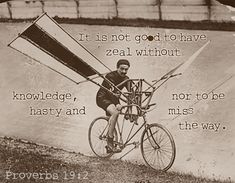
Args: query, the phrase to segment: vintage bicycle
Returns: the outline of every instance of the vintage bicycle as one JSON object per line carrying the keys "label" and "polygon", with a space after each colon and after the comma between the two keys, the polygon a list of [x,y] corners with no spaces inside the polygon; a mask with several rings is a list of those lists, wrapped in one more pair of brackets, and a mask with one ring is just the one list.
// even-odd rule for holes
{"label": "vintage bicycle", "polygon": [[[131,83],[131,91],[122,93],[122,96],[126,99],[122,99],[127,104],[121,107],[119,116],[123,116],[120,118],[123,120],[117,122],[114,132],[114,145],[122,150],[123,150],[128,146],[133,145],[134,147],[130,151],[140,146],[142,156],[146,164],[155,170],[166,171],[173,165],[175,159],[176,153],[176,148],[174,140],[171,134],[167,128],[162,125],[158,123],[148,123],[146,117],[147,113],[153,110],[153,106],[157,103],[151,103],[152,96],[157,89],[170,78],[177,75],[168,75],[163,77],[158,81],[153,84],[149,84],[146,80],[142,79],[130,79],[125,81],[117,86],[121,85],[127,82]],[[89,128],[88,137],[90,146],[92,150],[98,157],[105,158],[109,158],[115,153],[106,153],[107,137],[108,130],[109,124],[109,116],[102,116],[93,120]],[[125,127],[127,122],[132,123],[125,141],[123,136]],[[140,141],[133,141],[134,137],[142,130]],[[158,87],[154,86],[157,82],[164,80]],[[135,125],[139,125],[136,130],[133,130]],[[140,118],[144,120],[139,124]],[[129,151],[122,156],[122,157],[126,155]]]}
{"label": "vintage bicycle", "polygon": [[[146,164],[155,170],[166,171],[173,165],[175,159],[176,153],[176,146],[173,138],[171,134],[168,129],[159,123],[148,123],[146,117],[147,113],[151,111],[151,109],[156,104],[151,102],[154,92],[158,90],[161,86],[171,78],[182,74],[197,57],[210,42],[209,40],[186,61],[181,63],[160,78],[161,79],[156,80],[151,84],[143,79],[132,79],[125,81],[131,83],[131,88],[129,92],[122,92],[117,88],[124,83],[121,83],[117,86],[112,86],[112,83],[109,84],[120,93],[120,98],[126,105],[123,106],[120,112],[120,115],[123,116],[122,125],[119,120],[114,131],[114,144],[123,150],[130,145],[134,145],[134,149],[140,145],[140,147],[142,156]],[[90,146],[93,152],[99,157],[104,158],[108,158],[114,154],[112,153],[107,154],[105,148],[107,141],[107,135],[109,123],[108,121],[109,117],[105,116],[103,117],[99,117],[93,120],[91,124],[90,124],[88,136]],[[129,131],[127,138],[123,141],[123,131],[126,121],[134,122]],[[141,129],[143,129],[140,141],[132,141],[133,139]],[[132,133],[134,126],[138,124],[138,119],[142,118],[143,121],[139,128]],[[122,157],[126,155],[124,154]],[[102,87],[101,85],[98,86]]]}

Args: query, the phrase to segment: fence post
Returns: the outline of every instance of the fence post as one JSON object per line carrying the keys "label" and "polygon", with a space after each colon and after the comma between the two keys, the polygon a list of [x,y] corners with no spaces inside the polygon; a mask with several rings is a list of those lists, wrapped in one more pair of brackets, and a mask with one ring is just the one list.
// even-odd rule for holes
{"label": "fence post", "polygon": [[74,0],[76,4],[77,18],[79,18],[79,13],[80,15],[79,8],[79,0]]}
{"label": "fence post", "polygon": [[118,14],[118,0],[114,0],[116,12],[116,17],[117,19],[119,15]]}
{"label": "fence post", "polygon": [[10,19],[12,19],[12,15],[11,4],[10,2],[7,2],[8,11],[10,16]]}
{"label": "fence post", "polygon": [[162,19],[162,15],[161,4],[161,0],[156,0],[156,4],[158,5],[159,17],[160,22]]}
{"label": "fence post", "polygon": [[205,0],[205,3],[207,7],[208,11],[208,20],[211,20],[211,0]]}
{"label": "fence post", "polygon": [[45,9],[44,8],[45,4],[43,0],[40,0],[40,2],[42,6],[42,13],[45,13]]}

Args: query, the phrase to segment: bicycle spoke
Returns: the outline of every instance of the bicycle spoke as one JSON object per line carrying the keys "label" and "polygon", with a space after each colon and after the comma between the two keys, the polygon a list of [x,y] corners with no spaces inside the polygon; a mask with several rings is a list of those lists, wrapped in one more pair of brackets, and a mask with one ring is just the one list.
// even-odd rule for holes
{"label": "bicycle spoke", "polygon": [[95,147],[99,147],[102,146],[98,143],[96,143],[94,147],[95,150],[97,148]]}
{"label": "bicycle spoke", "polygon": [[155,149],[151,146],[150,147],[146,147],[144,148],[146,152],[147,151],[151,151]]}
{"label": "bicycle spoke", "polygon": [[[162,167],[166,166],[165,165],[161,157],[163,156],[159,157],[160,160],[163,166]],[[157,152],[160,153],[160,151]]]}
{"label": "bicycle spoke", "polygon": [[167,160],[168,162],[171,158],[172,153],[172,149],[168,149],[168,150],[161,148],[160,147],[159,152],[161,155],[162,159],[166,158],[167,156]]}
{"label": "bicycle spoke", "polygon": [[[158,151],[154,151],[154,158],[155,157],[156,157],[155,155],[157,152]],[[154,159],[153,165],[155,165],[156,158],[155,158]]]}
{"label": "bicycle spoke", "polygon": [[152,162],[150,160],[152,160],[154,158],[153,153],[154,155],[154,151],[152,151],[148,154],[150,154],[149,157],[151,158],[149,158],[149,162]]}
{"label": "bicycle spoke", "polygon": [[146,150],[145,148],[145,153],[147,153],[155,151],[153,148]]}
{"label": "bicycle spoke", "polygon": [[162,156],[165,157],[163,156],[168,157],[166,158],[170,160],[171,158],[171,156],[165,153],[162,153],[161,151]]}
{"label": "bicycle spoke", "polygon": [[103,134],[104,132],[105,131],[100,129],[99,132],[96,132],[100,135],[99,136]]}
{"label": "bicycle spoke", "polygon": [[167,146],[168,143],[170,147],[171,145],[171,143],[169,139],[164,141],[167,141],[163,144],[161,144],[161,147]]}
{"label": "bicycle spoke", "polygon": [[163,136],[166,134],[162,135],[162,133],[160,133],[159,142],[160,145],[161,143],[164,139]]}
{"label": "bicycle spoke", "polygon": [[171,155],[172,151],[172,150],[159,149],[161,150],[159,151],[164,151],[166,153],[170,153]]}
{"label": "bicycle spoke", "polygon": [[[158,150],[156,153],[156,158],[158,162],[157,164],[160,168],[161,165],[159,164],[161,163],[159,159]],[[154,163],[153,166],[156,166]]]}

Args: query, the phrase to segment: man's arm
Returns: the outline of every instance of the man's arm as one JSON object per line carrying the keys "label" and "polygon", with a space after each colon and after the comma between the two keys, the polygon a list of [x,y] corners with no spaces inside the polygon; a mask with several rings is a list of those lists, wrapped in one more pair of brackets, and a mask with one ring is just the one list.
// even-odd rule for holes
{"label": "man's arm", "polygon": [[[125,84],[125,87],[129,93],[131,90],[131,81],[127,81]],[[130,77],[126,77],[125,80],[128,80],[129,78]]]}

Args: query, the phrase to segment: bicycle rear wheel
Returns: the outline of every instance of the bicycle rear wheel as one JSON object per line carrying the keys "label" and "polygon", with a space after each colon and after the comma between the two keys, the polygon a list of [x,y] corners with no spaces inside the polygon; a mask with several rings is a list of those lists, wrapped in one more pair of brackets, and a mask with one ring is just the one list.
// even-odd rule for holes
{"label": "bicycle rear wheel", "polygon": [[156,170],[163,171],[167,171],[172,165],[175,159],[176,151],[175,144],[172,136],[168,130],[163,126],[159,124],[155,123],[154,124],[147,125],[149,126],[143,131],[141,138],[141,151],[143,158],[147,165]]}
{"label": "bicycle rear wheel", "polygon": [[[88,136],[89,144],[93,152],[99,157],[104,158],[108,158],[112,156],[114,154],[112,153],[107,153],[106,150],[105,146],[107,145],[107,137],[109,124],[108,121],[109,118],[107,117],[99,117],[95,119],[94,119],[90,125],[88,133]],[[114,133],[114,141],[118,142],[117,132],[115,128]]]}

